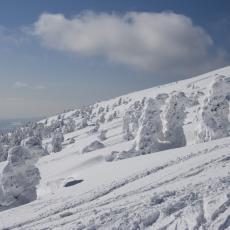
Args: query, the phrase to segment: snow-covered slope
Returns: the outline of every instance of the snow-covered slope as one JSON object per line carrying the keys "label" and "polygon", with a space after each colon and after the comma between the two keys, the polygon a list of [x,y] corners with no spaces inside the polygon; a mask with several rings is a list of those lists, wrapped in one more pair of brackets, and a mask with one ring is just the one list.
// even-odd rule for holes
{"label": "snow-covered slope", "polygon": [[[86,127],[77,129],[64,135],[63,150],[40,158],[37,166],[40,172],[41,180],[37,188],[37,200],[22,206],[0,212],[0,229],[6,229],[140,229],[218,229],[222,230],[230,228],[230,137],[214,140],[204,143],[196,144],[195,132],[200,122],[196,117],[198,108],[209,91],[209,85],[219,75],[230,76],[230,66],[197,77],[133,93],[95,104],[89,107],[91,116]],[[123,122],[126,111],[138,100],[140,104],[146,101],[142,98],[156,98],[159,94],[163,112],[168,97],[173,91],[184,92],[187,98],[186,116],[183,127],[187,143],[185,147],[170,149],[150,154],[133,157],[124,155],[134,146],[135,138],[128,140],[124,138]],[[40,121],[47,126],[60,119],[64,122],[71,118],[81,127],[83,121],[82,117],[78,115],[80,110],[75,110]],[[90,146],[90,152],[81,153],[84,148],[97,140],[101,130],[106,130],[106,139],[100,140],[103,145],[94,144]],[[120,158],[127,158],[122,160],[111,161],[111,152],[122,153]],[[42,143],[49,149],[51,138],[45,138]],[[95,129],[98,120],[101,120],[99,128]],[[2,162],[0,166],[0,172],[6,163]]]}

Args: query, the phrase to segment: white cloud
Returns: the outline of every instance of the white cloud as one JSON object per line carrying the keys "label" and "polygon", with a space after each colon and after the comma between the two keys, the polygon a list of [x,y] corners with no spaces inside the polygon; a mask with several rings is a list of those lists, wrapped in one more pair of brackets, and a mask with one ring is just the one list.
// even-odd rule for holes
{"label": "white cloud", "polygon": [[18,88],[26,88],[30,86],[27,84],[27,83],[19,81],[15,81],[17,82],[14,82],[13,87]]}
{"label": "white cloud", "polygon": [[187,71],[196,68],[200,68],[217,62],[211,57],[210,52],[214,49],[212,40],[205,30],[198,26],[194,25],[190,18],[183,15],[177,14],[170,12],[155,13],[137,12],[129,12],[123,15],[102,13],[98,14],[91,12],[85,12],[71,19],[67,19],[63,14],[51,14],[43,13],[34,25],[34,32],[41,40],[43,45],[53,49],[70,52],[89,57],[98,56],[103,57],[111,61],[128,65],[137,68],[157,72],[161,72],[167,69],[173,71],[176,67],[176,71],[185,70]]}

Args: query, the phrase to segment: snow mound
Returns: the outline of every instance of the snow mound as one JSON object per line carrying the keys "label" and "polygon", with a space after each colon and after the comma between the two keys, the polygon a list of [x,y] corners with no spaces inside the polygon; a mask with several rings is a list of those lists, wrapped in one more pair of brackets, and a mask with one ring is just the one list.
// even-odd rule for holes
{"label": "snow mound", "polygon": [[97,140],[95,141],[92,142],[92,143],[87,146],[83,148],[82,153],[85,153],[90,152],[95,150],[104,148],[105,147],[104,144]]}

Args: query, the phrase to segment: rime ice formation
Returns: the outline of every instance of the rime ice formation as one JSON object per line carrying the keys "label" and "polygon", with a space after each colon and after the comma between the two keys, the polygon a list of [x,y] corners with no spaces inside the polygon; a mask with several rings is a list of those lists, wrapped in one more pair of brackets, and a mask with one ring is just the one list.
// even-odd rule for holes
{"label": "rime ice formation", "polygon": [[225,137],[229,136],[230,127],[229,118],[228,120],[229,112],[229,106],[230,84],[230,77],[226,77],[221,75],[216,77],[209,87],[209,91],[203,102],[203,103],[199,109],[198,116],[198,129],[196,133],[197,138],[197,142],[205,142]]}
{"label": "rime ice formation", "polygon": [[8,157],[6,164],[1,173],[0,178],[1,191],[0,202],[1,206],[16,206],[30,202],[37,198],[36,187],[39,183],[40,179],[40,174],[38,169],[35,165],[37,162],[38,158],[27,149],[21,146],[16,146],[9,150]]}
{"label": "rime ice formation", "polygon": [[54,153],[59,152],[62,150],[62,143],[64,139],[64,137],[61,131],[59,130],[55,132],[52,139],[52,150]]}
{"label": "rime ice formation", "polygon": [[135,150],[141,155],[159,151],[163,148],[162,147],[161,138],[163,137],[162,128],[162,123],[160,115],[161,113],[160,106],[157,100],[155,99],[149,98],[146,103],[145,107],[144,107],[142,116],[141,117],[139,122],[140,122],[139,128],[135,142],[136,146]]}
{"label": "rime ice formation", "polygon": [[24,139],[21,144],[23,146],[29,150],[33,154],[39,158],[44,156],[48,154],[44,149],[43,149],[41,140],[39,138],[35,137],[29,137],[25,139]]}
{"label": "rime ice formation", "polygon": [[168,103],[167,103],[164,111],[165,129],[165,140],[168,144],[168,148],[174,148],[181,147],[186,145],[186,140],[185,135],[183,129],[184,121],[186,116],[185,109],[186,97],[184,93],[183,92],[179,92],[177,93],[173,93],[169,99]]}
{"label": "rime ice formation", "polygon": [[141,116],[143,108],[143,104],[139,101],[135,101],[127,110],[124,115],[123,120],[123,127],[122,127],[124,135],[123,136],[124,139],[126,140],[130,140],[134,139],[137,133],[139,126],[139,120]]}
{"label": "rime ice formation", "polygon": [[1,143],[0,144],[0,162],[8,160],[7,159],[7,155],[8,155],[7,151]]}

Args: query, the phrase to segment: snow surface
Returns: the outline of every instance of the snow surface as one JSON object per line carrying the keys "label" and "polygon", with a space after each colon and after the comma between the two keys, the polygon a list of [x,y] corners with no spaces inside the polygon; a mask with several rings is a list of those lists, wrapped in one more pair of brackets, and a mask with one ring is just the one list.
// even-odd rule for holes
{"label": "snow surface", "polygon": [[[107,130],[103,148],[82,154],[84,148],[98,139],[99,132],[90,134],[91,126],[86,127],[64,135],[64,144],[61,152],[53,153],[40,158],[36,166],[40,170],[41,181],[37,188],[37,200],[22,206],[0,212],[0,229],[86,229],[90,230],[97,229],[179,229],[209,229],[218,230],[230,229],[230,137],[223,138],[204,143],[196,144],[195,131],[198,125],[196,118],[197,104],[192,105],[186,109],[187,116],[184,122],[184,130],[187,146],[110,162],[106,161],[106,157],[113,151],[121,152],[131,150],[134,140],[127,141],[123,139],[122,123],[125,112],[135,101],[150,97],[154,98],[159,94],[183,91],[189,99],[189,97],[199,94],[198,101],[202,101],[209,91],[208,84],[219,74],[230,76],[230,66],[197,77],[121,96],[126,103],[119,103],[120,97],[94,104],[93,109],[97,116],[101,115],[100,108],[109,106],[110,110],[105,115],[106,122],[100,125],[100,130]],[[76,110],[61,115],[66,119],[72,117]],[[58,116],[47,119],[47,124],[51,124]],[[0,170],[5,167],[6,162],[0,162]],[[51,143],[51,139],[46,139],[43,144]],[[117,114],[116,118],[110,119],[115,111]],[[68,143],[71,138],[75,139],[75,143]],[[75,122],[81,122],[76,117]]]}

